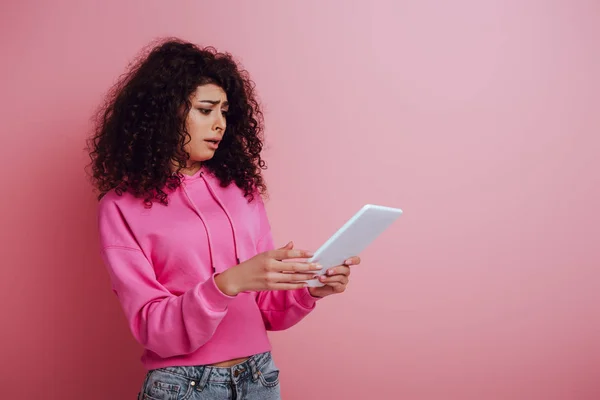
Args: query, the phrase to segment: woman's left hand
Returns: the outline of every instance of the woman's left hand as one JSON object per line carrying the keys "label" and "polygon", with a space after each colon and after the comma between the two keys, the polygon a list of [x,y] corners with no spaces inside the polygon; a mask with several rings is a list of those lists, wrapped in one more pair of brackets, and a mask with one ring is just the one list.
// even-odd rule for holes
{"label": "woman's left hand", "polygon": [[326,275],[319,276],[319,281],[325,284],[325,286],[319,287],[310,287],[309,290],[310,294],[314,297],[324,297],[333,294],[341,293],[345,291],[349,282],[350,271],[350,266],[360,264],[360,257],[356,256],[350,258],[344,262],[344,264],[328,269]]}

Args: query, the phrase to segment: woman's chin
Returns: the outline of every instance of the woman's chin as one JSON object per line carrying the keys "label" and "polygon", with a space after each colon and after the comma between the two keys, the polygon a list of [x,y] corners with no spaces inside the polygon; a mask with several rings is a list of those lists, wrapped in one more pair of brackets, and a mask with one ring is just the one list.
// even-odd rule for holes
{"label": "woman's chin", "polygon": [[201,154],[195,155],[190,158],[190,161],[196,163],[201,163],[209,160],[213,158],[215,153],[215,151],[205,151]]}

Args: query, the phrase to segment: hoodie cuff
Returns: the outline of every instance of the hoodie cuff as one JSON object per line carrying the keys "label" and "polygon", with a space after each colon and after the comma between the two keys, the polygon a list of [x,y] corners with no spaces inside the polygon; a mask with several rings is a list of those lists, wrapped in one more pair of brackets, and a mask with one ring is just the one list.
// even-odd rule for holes
{"label": "hoodie cuff", "polygon": [[218,287],[214,279],[216,274],[213,274],[209,279],[198,286],[198,295],[204,299],[206,303],[207,307],[214,311],[225,311],[231,301],[236,297],[230,296],[222,292]]}
{"label": "hoodie cuff", "polygon": [[308,288],[303,288],[298,290],[294,291],[294,296],[297,302],[304,308],[311,309],[315,307],[317,300],[322,299],[319,297],[315,297],[311,295]]}

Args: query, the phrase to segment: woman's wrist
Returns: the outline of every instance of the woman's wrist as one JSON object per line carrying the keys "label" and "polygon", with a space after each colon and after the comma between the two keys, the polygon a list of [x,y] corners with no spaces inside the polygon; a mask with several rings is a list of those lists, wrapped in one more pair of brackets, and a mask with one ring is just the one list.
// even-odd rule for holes
{"label": "woman's wrist", "polygon": [[235,282],[235,275],[232,267],[218,274],[214,278],[215,282],[219,290],[223,293],[229,296],[235,296],[241,292],[238,286]]}

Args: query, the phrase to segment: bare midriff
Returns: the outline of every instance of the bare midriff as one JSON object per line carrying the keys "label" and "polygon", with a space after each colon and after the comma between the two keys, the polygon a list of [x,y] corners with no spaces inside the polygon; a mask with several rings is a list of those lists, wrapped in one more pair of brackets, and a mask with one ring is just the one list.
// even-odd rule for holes
{"label": "bare midriff", "polygon": [[211,364],[210,365],[210,366],[217,367],[230,367],[244,362],[248,360],[250,358],[247,357],[243,358],[239,358],[225,361],[217,363]]}

